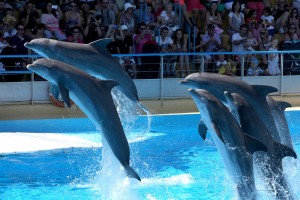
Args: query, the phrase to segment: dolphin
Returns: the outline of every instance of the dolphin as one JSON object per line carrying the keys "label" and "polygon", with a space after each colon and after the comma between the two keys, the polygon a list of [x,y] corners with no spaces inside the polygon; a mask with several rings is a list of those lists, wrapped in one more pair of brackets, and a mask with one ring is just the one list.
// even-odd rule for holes
{"label": "dolphin", "polygon": [[233,179],[237,187],[237,191],[240,199],[247,199],[252,200],[256,199],[256,191],[253,170],[252,154],[256,151],[265,151],[267,150],[266,146],[255,138],[241,131],[241,128],[234,117],[223,103],[210,93],[208,91],[200,89],[189,89],[189,92],[193,98],[201,114],[203,122],[207,127],[210,132],[219,152],[222,156],[223,161],[229,174]]}
{"label": "dolphin", "polygon": [[282,161],[283,157],[289,156],[297,158],[295,151],[291,148],[287,146],[274,141],[266,126],[260,119],[257,113],[251,105],[240,95],[236,93],[229,94],[226,90],[224,94],[228,102],[229,109],[231,110],[233,115],[237,118],[240,123],[242,130],[251,136],[266,144],[269,152],[257,152],[254,157],[254,162],[265,177],[263,177],[268,187],[271,189],[278,199],[294,199],[294,196],[289,187],[288,181],[286,179],[283,172]]}
{"label": "dolphin", "polygon": [[113,80],[100,80],[80,70],[65,63],[55,60],[42,58],[36,61],[32,64],[27,65],[27,69],[28,69],[36,73],[52,83],[58,85],[64,101],[70,108],[70,95],[72,99],[82,110],[95,125],[98,129],[102,130],[104,137],[111,149],[113,153],[125,169],[127,176],[141,180],[139,176],[129,165],[130,154],[129,145],[111,95],[111,89],[119,83]]}
{"label": "dolphin", "polygon": [[278,131],[282,142],[291,148],[293,148],[292,140],[291,136],[284,112],[286,108],[291,107],[291,104],[281,101],[275,101],[271,96],[267,96],[267,101],[274,119]]}
{"label": "dolphin", "polygon": [[147,108],[142,105],[139,100],[136,87],[132,79],[119,63],[112,56],[106,49],[108,43],[113,41],[109,38],[97,40],[91,43],[87,44],[82,44],[69,42],[59,41],[51,39],[45,38],[40,38],[38,39],[34,39],[29,42],[25,42],[24,46],[34,51],[45,58],[49,58],[61,61],[80,69],[98,78],[106,80],[116,80],[119,84],[117,87],[121,92],[131,100],[139,104],[144,111],[148,112]]}
{"label": "dolphin", "polygon": [[[207,73],[204,72],[200,73],[195,73],[191,74],[185,78],[185,80],[181,81],[180,84],[196,89],[204,89],[208,91],[219,99],[225,104],[228,104],[224,95],[224,91],[228,91],[230,93],[237,93],[244,97],[247,102],[256,110],[262,120],[267,126],[268,129],[275,141],[280,142],[281,140],[268,104],[266,100],[266,96],[270,93],[278,91],[277,89],[271,86],[261,85],[250,85],[238,78],[230,76],[213,73]],[[200,133],[201,137],[205,137],[206,132],[206,128],[202,126],[198,128],[204,132]]]}

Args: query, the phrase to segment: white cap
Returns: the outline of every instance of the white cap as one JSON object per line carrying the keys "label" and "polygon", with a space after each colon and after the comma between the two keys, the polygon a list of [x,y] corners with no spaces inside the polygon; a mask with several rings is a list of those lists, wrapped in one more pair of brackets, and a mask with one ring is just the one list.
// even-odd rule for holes
{"label": "white cap", "polygon": [[126,25],[122,25],[121,28],[122,32],[124,30],[128,30],[128,27]]}
{"label": "white cap", "polygon": [[136,7],[137,6],[130,4],[132,3],[125,3],[124,6],[124,12],[125,12],[130,8],[131,8],[135,9]]}

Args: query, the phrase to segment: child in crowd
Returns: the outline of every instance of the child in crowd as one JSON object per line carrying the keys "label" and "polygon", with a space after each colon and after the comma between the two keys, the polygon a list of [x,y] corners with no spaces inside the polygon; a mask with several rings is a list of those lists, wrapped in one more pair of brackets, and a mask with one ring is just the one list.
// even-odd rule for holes
{"label": "child in crowd", "polygon": [[260,76],[264,74],[264,71],[259,65],[258,59],[254,56],[252,56],[250,61],[250,65],[247,71],[247,76]]}
{"label": "child in crowd", "polygon": [[[278,53],[270,53],[268,57],[268,71],[269,75],[275,76],[280,74],[279,63],[279,57]],[[273,39],[271,44],[273,45],[269,48],[269,51],[277,51],[278,49],[277,50],[278,41],[277,39]]]}
{"label": "child in crowd", "polygon": [[263,27],[267,28],[267,29],[269,33],[269,35],[274,36],[275,32],[275,23],[273,15],[272,17],[272,12],[270,7],[265,7],[263,11],[263,15],[261,16],[262,24]]}
{"label": "child in crowd", "polygon": [[235,55],[231,57],[230,61],[225,64],[221,66],[218,72],[220,74],[228,75],[231,76],[235,76],[237,71],[237,66],[240,60],[238,56]]}

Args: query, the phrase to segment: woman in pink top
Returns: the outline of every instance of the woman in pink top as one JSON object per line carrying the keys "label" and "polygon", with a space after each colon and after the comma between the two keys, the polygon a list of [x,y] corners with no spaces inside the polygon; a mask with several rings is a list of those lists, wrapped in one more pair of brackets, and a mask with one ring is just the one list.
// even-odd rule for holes
{"label": "woman in pink top", "polygon": [[52,13],[52,4],[50,3],[49,2],[43,10],[41,16],[41,23],[43,23],[44,24],[46,28],[45,33],[47,38],[54,38],[54,37],[59,40],[66,40],[66,36],[60,28],[59,25],[59,20],[62,19],[63,15],[63,14],[58,6],[56,9],[54,9],[56,16]]}

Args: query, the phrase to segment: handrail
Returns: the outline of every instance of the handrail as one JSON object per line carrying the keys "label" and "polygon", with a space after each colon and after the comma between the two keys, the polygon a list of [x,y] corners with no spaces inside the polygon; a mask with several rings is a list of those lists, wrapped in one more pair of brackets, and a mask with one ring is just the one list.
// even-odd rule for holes
{"label": "handrail", "polygon": [[[176,53],[153,53],[131,54],[112,54],[113,57],[141,57],[148,56],[146,57],[156,56],[160,56],[160,67],[159,72],[160,76],[157,78],[160,79],[160,93],[161,107],[163,104],[163,100],[165,91],[164,90],[164,67],[163,69],[164,61],[163,57],[168,56],[200,56],[200,66],[199,70],[204,72],[204,56],[207,55],[211,55],[211,56],[223,54],[224,55],[241,55],[241,69],[243,73],[244,71],[244,55],[254,54],[256,55],[263,54],[278,53],[280,57],[280,64],[279,62],[281,72],[280,76],[280,80],[279,87],[280,95],[282,95],[284,91],[284,78],[283,70],[284,68],[284,54],[300,54],[300,50],[281,50],[277,51],[258,51],[236,52],[198,52]],[[31,74],[31,80],[32,90],[31,88],[32,99],[35,92],[33,86],[35,81],[33,77],[34,73],[28,70],[24,70],[10,71],[0,71],[0,75],[6,75],[27,74]],[[37,58],[41,58],[41,56],[37,54],[32,54],[28,55],[0,55],[0,59],[3,58],[31,58],[35,59]],[[246,76],[241,72],[241,77],[243,80]]]}

